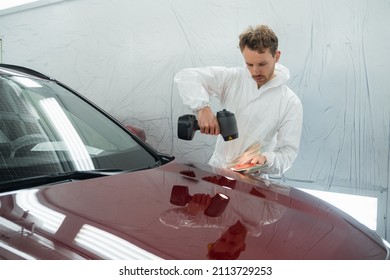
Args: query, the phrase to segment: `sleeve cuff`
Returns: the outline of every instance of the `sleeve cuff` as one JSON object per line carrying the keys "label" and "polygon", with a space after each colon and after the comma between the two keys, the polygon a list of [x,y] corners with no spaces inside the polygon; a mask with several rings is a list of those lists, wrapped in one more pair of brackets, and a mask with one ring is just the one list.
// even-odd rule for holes
{"label": "sleeve cuff", "polygon": [[202,109],[208,107],[210,107],[210,104],[208,103],[203,103],[205,104],[201,104],[201,105],[196,107],[196,108],[193,109],[193,112],[197,113]]}
{"label": "sleeve cuff", "polygon": [[273,165],[275,157],[275,153],[265,152],[261,154],[266,157],[266,164],[269,168],[270,167]]}

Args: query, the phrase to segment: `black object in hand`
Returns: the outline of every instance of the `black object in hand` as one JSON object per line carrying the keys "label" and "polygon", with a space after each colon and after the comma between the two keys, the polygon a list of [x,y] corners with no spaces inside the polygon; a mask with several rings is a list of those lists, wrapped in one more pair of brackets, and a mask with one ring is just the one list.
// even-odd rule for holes
{"label": "black object in hand", "polygon": [[[220,130],[221,135],[225,141],[229,141],[238,138],[238,131],[236,119],[234,114],[224,109],[224,110],[217,112],[216,116],[219,124]],[[187,115],[180,116],[178,120],[178,135],[179,139],[186,140],[192,140],[196,131],[200,129],[197,120],[195,116],[190,114],[185,114]]]}

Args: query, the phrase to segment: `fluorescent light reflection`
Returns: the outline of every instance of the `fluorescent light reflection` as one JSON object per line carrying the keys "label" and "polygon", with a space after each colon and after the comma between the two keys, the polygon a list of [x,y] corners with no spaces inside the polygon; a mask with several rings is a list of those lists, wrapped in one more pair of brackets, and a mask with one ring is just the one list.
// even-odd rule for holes
{"label": "fluorescent light reflection", "polygon": [[20,225],[15,224],[15,223],[8,220],[9,219],[5,219],[2,217],[0,217],[0,224],[5,227],[14,231],[16,231],[20,230]]}
{"label": "fluorescent light reflection", "polygon": [[16,255],[22,258],[22,259],[31,260],[36,260],[36,258],[19,250],[18,250],[13,247],[7,245],[1,242],[0,243],[0,248],[2,248],[7,251],[11,252],[11,253]]}
{"label": "fluorescent light reflection", "polygon": [[13,79],[17,81],[26,87],[31,88],[43,87],[41,85],[34,81],[28,78],[24,77],[13,77]]}
{"label": "fluorescent light reflection", "polygon": [[[377,209],[378,199],[374,197],[361,196],[357,195],[345,194],[313,190],[300,188],[300,190],[304,191],[318,197],[323,200],[333,205],[347,213],[366,226],[371,229],[375,231],[377,228]],[[365,207],[361,207],[362,204]]]}
{"label": "fluorescent light reflection", "polygon": [[60,135],[64,142],[75,165],[76,170],[93,170],[94,166],[90,156],[86,148],[78,134],[66,115],[58,103],[56,99],[52,98],[47,98],[40,101],[42,107],[52,122],[57,131]]}
{"label": "fluorescent light reflection", "polygon": [[75,243],[80,246],[91,251],[97,255],[105,259],[111,259],[142,260],[152,260],[161,259],[161,258],[144,250],[125,240],[112,234],[89,225],[84,225],[78,234],[75,239]]}
{"label": "fluorescent light reflection", "polygon": [[39,190],[32,190],[34,191],[21,192],[17,194],[15,198],[18,205],[36,218],[43,223],[42,228],[49,232],[53,234],[56,232],[63,222],[66,216],[43,205],[38,201],[36,194]]}

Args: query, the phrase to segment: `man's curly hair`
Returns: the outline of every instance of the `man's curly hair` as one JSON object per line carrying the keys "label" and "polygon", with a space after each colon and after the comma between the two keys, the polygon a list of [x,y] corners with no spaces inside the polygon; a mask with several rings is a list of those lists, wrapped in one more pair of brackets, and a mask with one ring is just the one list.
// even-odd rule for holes
{"label": "man's curly hair", "polygon": [[255,27],[251,26],[239,36],[239,45],[241,52],[246,47],[252,50],[258,51],[260,53],[264,53],[268,48],[274,57],[278,47],[278,38],[272,29],[265,25],[259,25]]}

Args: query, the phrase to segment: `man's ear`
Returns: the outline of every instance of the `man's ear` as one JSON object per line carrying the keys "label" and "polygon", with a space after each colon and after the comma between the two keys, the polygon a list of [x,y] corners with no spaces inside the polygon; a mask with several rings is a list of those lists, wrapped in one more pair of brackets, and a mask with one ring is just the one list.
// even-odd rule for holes
{"label": "man's ear", "polygon": [[276,61],[274,62],[278,62],[280,58],[281,53],[278,49],[275,53],[275,57]]}

